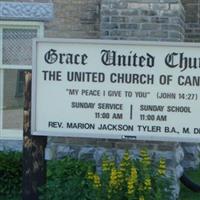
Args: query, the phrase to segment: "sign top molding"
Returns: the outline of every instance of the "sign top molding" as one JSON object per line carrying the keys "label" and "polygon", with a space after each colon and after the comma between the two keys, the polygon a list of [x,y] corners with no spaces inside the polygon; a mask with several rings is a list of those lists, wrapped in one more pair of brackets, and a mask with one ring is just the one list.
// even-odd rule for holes
{"label": "sign top molding", "polygon": [[53,3],[35,3],[17,2],[0,2],[0,20],[12,20],[31,21],[48,21],[52,20],[54,15],[53,12]]}

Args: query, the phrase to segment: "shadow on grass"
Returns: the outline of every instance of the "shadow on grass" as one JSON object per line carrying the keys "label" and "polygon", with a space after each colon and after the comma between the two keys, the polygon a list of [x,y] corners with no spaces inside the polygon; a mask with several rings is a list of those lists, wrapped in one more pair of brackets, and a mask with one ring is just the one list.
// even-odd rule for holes
{"label": "shadow on grass", "polygon": [[[179,200],[200,200],[200,193],[194,192],[189,189],[182,184],[181,185],[181,189],[180,196]],[[186,172],[187,176],[193,181],[196,183],[200,184],[200,169],[196,169],[198,170],[193,170]]]}

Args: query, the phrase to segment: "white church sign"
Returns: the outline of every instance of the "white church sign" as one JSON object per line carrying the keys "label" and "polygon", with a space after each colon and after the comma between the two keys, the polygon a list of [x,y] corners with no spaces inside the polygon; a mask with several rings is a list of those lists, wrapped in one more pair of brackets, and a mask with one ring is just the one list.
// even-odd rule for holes
{"label": "white church sign", "polygon": [[143,140],[177,141],[196,142],[200,142],[200,48],[199,44],[183,43],[163,43],[119,41],[91,40],[69,40],[43,39],[34,41],[33,58],[32,107],[32,135],[39,135],[77,137],[106,138]]}

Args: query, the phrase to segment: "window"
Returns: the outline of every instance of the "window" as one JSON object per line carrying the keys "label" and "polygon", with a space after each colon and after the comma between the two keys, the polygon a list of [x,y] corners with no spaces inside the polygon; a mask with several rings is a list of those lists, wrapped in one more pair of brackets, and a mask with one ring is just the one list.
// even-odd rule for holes
{"label": "window", "polygon": [[18,70],[17,74],[16,87],[15,97],[23,97],[23,94],[24,90],[23,92],[24,84],[24,71],[22,70]]}
{"label": "window", "polygon": [[23,103],[24,99],[23,95],[24,81],[24,70],[32,70],[32,39],[38,37],[43,37],[43,23],[38,22],[34,22],[0,21],[0,85],[0,139],[22,139],[23,131]]}

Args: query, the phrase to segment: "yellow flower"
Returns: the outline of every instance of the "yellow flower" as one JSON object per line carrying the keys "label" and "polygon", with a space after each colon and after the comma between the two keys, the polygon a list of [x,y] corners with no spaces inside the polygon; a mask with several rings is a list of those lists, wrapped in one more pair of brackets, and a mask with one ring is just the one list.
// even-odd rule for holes
{"label": "yellow flower", "polygon": [[123,173],[124,172],[126,171],[126,166],[127,166],[126,162],[125,162],[122,160],[120,164],[120,169]]}
{"label": "yellow flower", "polygon": [[87,179],[93,181],[93,174],[94,176],[93,172],[89,171],[87,174]]}
{"label": "yellow flower", "polygon": [[120,169],[118,170],[117,171],[117,177],[120,181],[121,180],[124,178],[123,173],[124,172]]}
{"label": "yellow flower", "polygon": [[129,161],[130,160],[130,156],[128,151],[125,151],[124,155],[123,156],[123,160],[125,161]]}
{"label": "yellow flower", "polygon": [[101,187],[100,178],[98,175],[93,173],[94,172],[89,171],[87,174],[87,179],[91,181],[92,182],[94,187],[99,188]]}
{"label": "yellow flower", "polygon": [[106,157],[105,157],[102,162],[102,170],[103,172],[107,172],[111,171],[112,168],[115,168],[115,162],[112,160],[110,160]]}
{"label": "yellow flower", "polygon": [[166,171],[166,164],[165,160],[161,159],[159,162],[158,170],[158,174],[161,176],[165,175]]}
{"label": "yellow flower", "polygon": [[127,190],[128,195],[130,195],[134,193],[134,186],[132,181],[129,177],[128,183],[127,181],[128,192]]}
{"label": "yellow flower", "polygon": [[118,181],[117,174],[117,170],[114,168],[112,168],[110,177],[109,186],[112,188],[117,188],[118,184],[117,179]]}
{"label": "yellow flower", "polygon": [[102,171],[104,172],[109,171],[109,163],[108,159],[103,159],[102,164]]}
{"label": "yellow flower", "polygon": [[150,178],[146,178],[144,184],[144,189],[147,190],[151,190],[151,179]]}
{"label": "yellow flower", "polygon": [[140,195],[139,200],[145,200],[144,197],[145,196],[141,196]]}
{"label": "yellow flower", "polygon": [[119,177],[121,177],[121,173],[115,168],[112,168],[111,170],[109,183],[108,188],[108,199],[112,199],[112,197],[111,193],[114,193],[112,192],[116,193],[119,188],[120,190],[119,185],[120,187]]}
{"label": "yellow flower", "polygon": [[134,191],[135,185],[137,181],[137,171],[135,167],[133,167],[132,166],[131,171],[130,177],[129,177],[127,182],[128,192],[127,191],[128,195],[130,195],[134,193]]}
{"label": "yellow flower", "polygon": [[121,190],[124,183],[124,176],[123,171],[119,169],[118,171],[117,169],[117,178],[118,182],[117,180],[118,184],[118,188]]}
{"label": "yellow flower", "polygon": [[135,167],[132,167],[131,170],[131,177],[133,181],[134,185],[137,181],[137,171]]}
{"label": "yellow flower", "polygon": [[150,165],[151,164],[151,160],[146,150],[141,150],[140,155],[140,157],[143,159],[141,161],[142,163],[145,167]]}
{"label": "yellow flower", "polygon": [[100,178],[97,174],[94,174],[93,179],[94,186],[97,188],[100,188],[101,187]]}
{"label": "yellow flower", "polygon": [[130,167],[131,163],[131,159],[128,151],[127,150],[124,154],[120,164],[120,170],[124,172],[127,171],[127,168]]}

